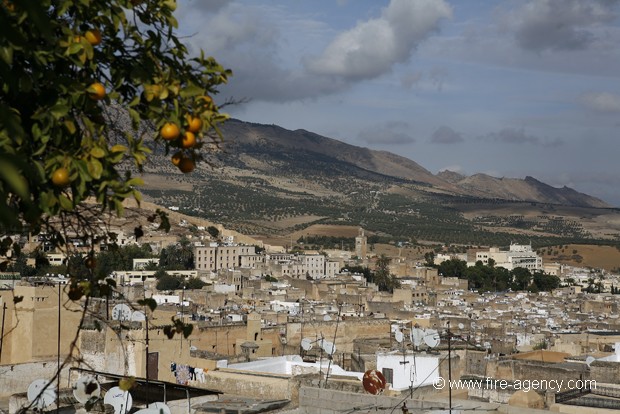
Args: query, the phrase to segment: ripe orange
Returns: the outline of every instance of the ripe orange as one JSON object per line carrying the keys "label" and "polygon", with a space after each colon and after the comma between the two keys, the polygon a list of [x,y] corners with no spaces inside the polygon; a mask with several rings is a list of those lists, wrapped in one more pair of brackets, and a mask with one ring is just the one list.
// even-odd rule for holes
{"label": "ripe orange", "polygon": [[202,120],[198,117],[194,117],[190,115],[186,115],[187,126],[187,131],[194,133],[195,133],[199,132],[202,126]]}
{"label": "ripe orange", "polygon": [[183,172],[184,173],[188,173],[193,171],[195,167],[195,163],[192,159],[187,157],[183,157],[180,161],[178,166],[179,170]]}
{"label": "ripe orange", "polygon": [[106,91],[104,85],[98,82],[95,82],[89,86],[88,90],[90,98],[94,100],[100,100],[104,99],[106,95]]}
{"label": "ripe orange", "polygon": [[171,161],[174,164],[172,165],[178,166],[180,162],[183,158],[183,153],[180,151],[178,151],[172,156]]}
{"label": "ripe orange", "polygon": [[67,186],[70,182],[69,173],[68,169],[64,167],[60,167],[53,172],[51,179],[53,184],[58,187],[63,187]]}
{"label": "ripe orange", "polygon": [[195,134],[189,131],[187,131],[183,136],[181,142],[181,146],[184,148],[190,148],[196,145],[196,141]]}
{"label": "ripe orange", "polygon": [[160,131],[162,138],[169,141],[174,140],[178,138],[180,134],[180,130],[179,128],[175,123],[167,122],[162,127]]}
{"label": "ripe orange", "polygon": [[88,30],[84,35],[87,41],[93,46],[99,45],[100,44],[102,40],[102,36],[99,30],[95,29],[91,29],[93,30]]}

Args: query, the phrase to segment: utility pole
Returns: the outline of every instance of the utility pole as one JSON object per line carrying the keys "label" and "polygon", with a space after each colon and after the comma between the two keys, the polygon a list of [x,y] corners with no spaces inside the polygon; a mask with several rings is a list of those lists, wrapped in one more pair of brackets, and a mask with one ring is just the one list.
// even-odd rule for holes
{"label": "utility pole", "polygon": [[1,363],[2,351],[4,335],[5,317],[6,310],[7,308],[6,303],[3,303],[2,321],[0,337],[0,361]]}
{"label": "utility pole", "polygon": [[450,321],[447,322],[448,330],[448,380],[449,402],[449,413],[452,414],[452,401],[451,380],[451,340]]}

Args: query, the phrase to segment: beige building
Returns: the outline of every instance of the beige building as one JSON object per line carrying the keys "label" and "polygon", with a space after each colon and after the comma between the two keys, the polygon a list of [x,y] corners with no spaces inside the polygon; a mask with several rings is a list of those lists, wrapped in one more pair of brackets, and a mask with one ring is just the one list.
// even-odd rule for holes
{"label": "beige building", "polygon": [[217,271],[223,269],[230,269],[242,266],[242,257],[245,257],[244,263],[247,264],[258,259],[250,259],[249,256],[256,256],[255,246],[231,245],[219,245],[216,243],[211,243],[207,246],[195,246],[194,252],[195,269],[199,271]]}
{"label": "beige building", "polygon": [[356,255],[359,259],[363,259],[367,258],[367,238],[364,233],[364,230],[360,227],[358,236],[355,239],[355,247]]}
{"label": "beige building", "polygon": [[[6,306],[4,312],[4,330],[1,335],[2,341],[2,352],[0,356],[0,364],[15,364],[49,359],[58,356],[58,346],[63,359],[68,355],[71,343],[76,337],[80,319],[82,315],[80,303],[75,303],[67,297],[68,285],[60,285],[60,312],[59,308],[59,286],[17,286],[11,290],[0,291],[0,310]],[[20,302],[14,303],[16,298],[21,298]],[[57,333],[60,327],[60,337]]]}

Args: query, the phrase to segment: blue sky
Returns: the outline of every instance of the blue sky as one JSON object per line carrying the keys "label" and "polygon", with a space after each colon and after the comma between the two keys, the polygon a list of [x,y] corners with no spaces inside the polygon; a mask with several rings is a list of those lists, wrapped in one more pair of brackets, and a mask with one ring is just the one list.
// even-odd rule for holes
{"label": "blue sky", "polygon": [[291,129],[304,129],[360,146],[390,151],[410,158],[434,173],[446,169],[469,175],[477,173],[520,178],[530,175],[554,186],[569,186],[620,207],[620,0],[273,0],[181,0],[176,16],[192,50],[202,49],[233,70],[234,76],[216,99],[219,103],[228,97],[250,100],[246,103],[226,108],[233,116],[246,121],[278,125]]}

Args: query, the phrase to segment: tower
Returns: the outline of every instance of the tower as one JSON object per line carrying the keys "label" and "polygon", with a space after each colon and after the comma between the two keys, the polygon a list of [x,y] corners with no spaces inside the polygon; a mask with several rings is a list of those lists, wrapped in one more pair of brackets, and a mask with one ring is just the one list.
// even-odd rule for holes
{"label": "tower", "polygon": [[361,259],[366,259],[367,255],[367,238],[364,234],[364,232],[363,228],[360,228],[358,234],[358,235],[355,239],[355,248],[356,256]]}

